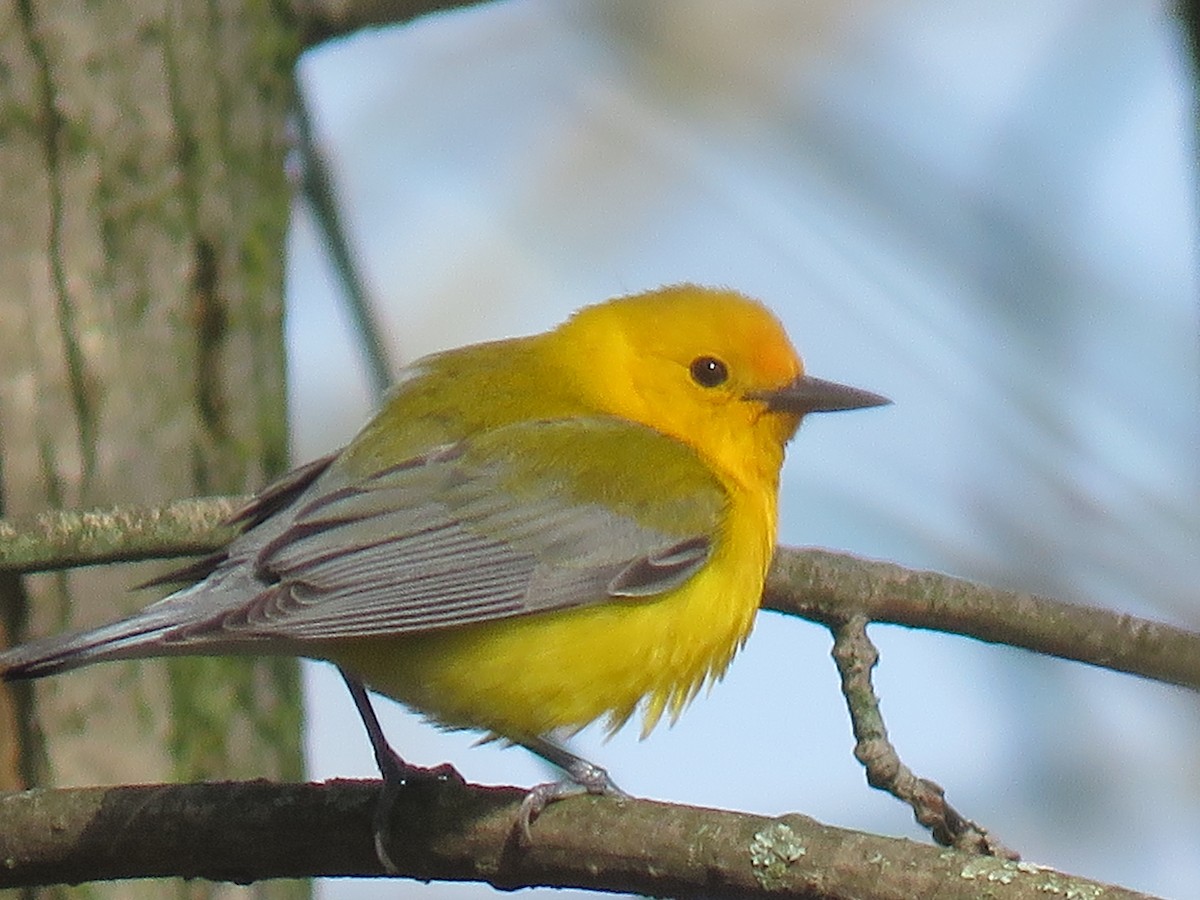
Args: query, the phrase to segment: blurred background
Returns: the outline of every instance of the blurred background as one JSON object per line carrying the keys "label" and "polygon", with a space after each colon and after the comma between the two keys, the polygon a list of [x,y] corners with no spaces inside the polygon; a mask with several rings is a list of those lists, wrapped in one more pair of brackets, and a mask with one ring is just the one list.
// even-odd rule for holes
{"label": "blurred background", "polygon": [[[808,421],[790,450],[781,497],[781,543],[824,546],[1200,627],[1200,366],[1193,86],[1185,35],[1169,4],[1147,0],[812,0],[661,0],[511,0],[355,36],[306,55],[301,76],[319,151],[329,164],[344,228],[393,359],[402,364],[441,347],[547,329],[584,303],[680,280],[735,287],[767,302],[783,319],[812,373],[888,394],[893,408]],[[1028,860],[1172,897],[1200,896],[1200,705],[1195,694],[1005,648],[879,625],[877,684],[892,737],[904,761]],[[825,630],[767,612],[724,682],[651,739],[586,731],[574,745],[635,795],[770,814],[799,810],[832,824],[928,841],[907,808],[869,788],[858,765]],[[302,461],[347,442],[376,405],[358,334],[309,205],[298,198],[290,242],[288,337],[295,460]],[[528,785],[551,776],[523,751],[472,747],[472,734],[443,735],[381,699],[383,722],[398,752],[419,764],[451,762],[471,780]],[[375,776],[370,749],[334,670],[308,666],[311,776]],[[488,896],[486,886],[326,881],[324,898]]]}

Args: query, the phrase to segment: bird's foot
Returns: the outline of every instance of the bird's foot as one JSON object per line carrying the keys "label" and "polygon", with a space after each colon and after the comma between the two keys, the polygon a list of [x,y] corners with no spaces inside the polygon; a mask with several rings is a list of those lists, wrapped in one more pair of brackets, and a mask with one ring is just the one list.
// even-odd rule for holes
{"label": "bird's foot", "polygon": [[372,828],[375,853],[381,865],[388,874],[394,875],[399,873],[399,868],[387,850],[393,843],[391,825],[397,800],[404,791],[412,786],[445,784],[451,782],[461,784],[465,782],[461,774],[451,765],[445,764],[432,768],[425,768],[408,764],[392,750],[385,760],[379,760],[382,779],[382,785],[373,817]]}
{"label": "bird's foot", "polygon": [[532,843],[532,823],[548,805],[557,801],[582,794],[590,794],[622,798],[630,796],[615,784],[605,769],[580,758],[574,757],[564,769],[568,777],[559,781],[536,785],[527,793],[520,806],[516,825],[524,844]]}

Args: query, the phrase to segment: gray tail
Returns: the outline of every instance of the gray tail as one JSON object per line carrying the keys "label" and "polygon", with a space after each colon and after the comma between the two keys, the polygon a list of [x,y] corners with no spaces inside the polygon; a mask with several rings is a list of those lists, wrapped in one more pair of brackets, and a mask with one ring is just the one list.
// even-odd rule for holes
{"label": "gray tail", "polygon": [[140,657],[163,654],[160,638],[164,630],[162,623],[153,617],[138,616],[98,628],[44,638],[30,642],[0,653],[0,680],[7,681],[39,678],[106,660]]}

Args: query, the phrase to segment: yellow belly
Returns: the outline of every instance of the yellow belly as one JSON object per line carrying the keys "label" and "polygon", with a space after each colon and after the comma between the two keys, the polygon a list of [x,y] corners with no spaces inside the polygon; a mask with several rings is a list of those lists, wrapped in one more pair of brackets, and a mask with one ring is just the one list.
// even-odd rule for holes
{"label": "yellow belly", "polygon": [[719,678],[751,630],[773,544],[773,521],[764,529],[760,518],[741,540],[723,540],[707,566],[681,587],[653,599],[616,599],[594,606],[456,627],[418,635],[350,640],[328,648],[328,658],[361,677],[371,688],[402,702],[446,727],[481,729],[516,740],[560,729],[577,729],[605,716],[612,731],[624,724],[644,699],[644,736],[666,711],[673,719],[708,679]]}

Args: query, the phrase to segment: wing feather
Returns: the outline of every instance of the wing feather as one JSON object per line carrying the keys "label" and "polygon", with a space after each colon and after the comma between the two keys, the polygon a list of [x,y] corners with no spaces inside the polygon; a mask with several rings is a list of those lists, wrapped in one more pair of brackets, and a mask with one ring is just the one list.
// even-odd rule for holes
{"label": "wing feather", "polygon": [[[724,507],[724,493],[686,446],[626,421],[593,419],[520,423],[434,450],[354,483],[328,485],[302,500],[289,526],[258,547],[249,542],[243,553],[263,586],[255,597],[220,616],[219,634],[226,639],[284,638],[301,642],[411,632],[622,599],[652,598],[685,582],[708,560]],[[637,501],[624,461],[631,442],[700,473],[706,489],[695,492],[694,508],[665,527],[649,527],[634,519]],[[188,641],[216,636],[208,626],[189,629]]]}
{"label": "wing feather", "polygon": [[[94,630],[31,644],[6,662],[12,677],[44,673],[109,658],[250,650],[255,642],[304,644],[347,638],[410,633],[606,602],[645,602],[688,581],[710,557],[726,511],[724,489],[688,447],[654,431],[618,419],[575,419],[521,423],[483,431],[463,441],[435,447],[367,477],[354,478],[328,457],[288,475],[240,514],[249,529],[230,543],[205,580],[165,598],[128,619]],[[662,502],[646,506],[644,477],[629,469],[627,459],[642,459],[664,478]]]}

